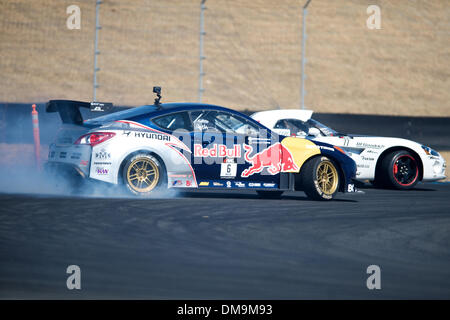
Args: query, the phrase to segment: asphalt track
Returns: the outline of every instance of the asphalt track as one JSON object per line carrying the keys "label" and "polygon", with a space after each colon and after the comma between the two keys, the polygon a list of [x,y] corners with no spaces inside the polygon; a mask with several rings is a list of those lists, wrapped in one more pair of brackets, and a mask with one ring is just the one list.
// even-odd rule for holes
{"label": "asphalt track", "polygon": [[[37,298],[80,299],[108,298],[132,299],[411,299],[450,299],[450,184],[421,184],[414,190],[406,192],[365,188],[365,194],[340,195],[337,201],[322,203],[308,200],[302,192],[288,193],[279,200],[262,200],[252,192],[219,193],[193,192],[171,199],[119,199],[0,194],[0,298],[14,299]],[[81,267],[81,290],[67,290],[66,285],[66,267],[73,264]],[[368,290],[366,286],[366,267],[374,264],[381,267],[381,290]]]}

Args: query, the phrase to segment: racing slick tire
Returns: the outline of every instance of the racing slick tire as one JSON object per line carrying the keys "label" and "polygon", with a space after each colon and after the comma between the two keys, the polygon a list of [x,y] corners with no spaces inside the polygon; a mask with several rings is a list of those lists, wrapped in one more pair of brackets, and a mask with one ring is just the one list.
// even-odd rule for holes
{"label": "racing slick tire", "polygon": [[257,193],[261,198],[274,199],[279,199],[283,193],[283,191],[268,191],[258,190]]}
{"label": "racing slick tire", "polygon": [[335,196],[339,189],[340,178],[337,167],[333,161],[326,157],[322,156],[320,157],[315,157],[307,161],[304,165],[300,173],[300,177],[302,182],[302,188],[308,197],[315,200],[321,200],[323,201],[332,200]]}
{"label": "racing slick tire", "polygon": [[[375,179],[370,181],[370,184],[375,188],[383,188],[384,186],[383,182],[381,178],[377,178]],[[375,175],[378,176],[378,174]]]}
{"label": "racing slick tire", "polygon": [[419,180],[419,164],[416,158],[409,152],[405,150],[398,150],[392,152],[385,157],[383,159],[381,163],[381,170],[383,186],[384,186],[401,190],[405,190],[412,189],[416,185]]}
{"label": "racing slick tire", "polygon": [[131,157],[126,163],[123,169],[122,175],[123,177],[123,181],[128,191],[136,195],[142,196],[146,196],[159,189],[164,185],[164,181],[165,171],[163,166],[160,161],[153,155],[145,153],[140,153]]}

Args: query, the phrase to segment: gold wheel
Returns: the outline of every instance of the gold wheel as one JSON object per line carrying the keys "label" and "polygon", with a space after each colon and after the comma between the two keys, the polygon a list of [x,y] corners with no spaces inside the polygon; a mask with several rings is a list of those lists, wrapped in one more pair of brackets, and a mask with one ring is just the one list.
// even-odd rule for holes
{"label": "gold wheel", "polygon": [[138,193],[147,193],[153,190],[157,186],[160,176],[158,166],[149,158],[145,157],[141,157],[132,161],[127,170],[126,177],[129,187],[133,190]]}
{"label": "gold wheel", "polygon": [[318,185],[322,192],[328,195],[331,195],[335,193],[338,186],[338,173],[335,167],[329,160],[325,160],[320,163],[317,168],[316,172]]}

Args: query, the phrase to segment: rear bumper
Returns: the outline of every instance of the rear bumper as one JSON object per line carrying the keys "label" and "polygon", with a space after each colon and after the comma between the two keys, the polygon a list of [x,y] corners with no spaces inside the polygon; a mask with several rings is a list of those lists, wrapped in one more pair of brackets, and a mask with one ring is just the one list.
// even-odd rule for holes
{"label": "rear bumper", "polygon": [[74,171],[84,178],[89,177],[91,158],[92,148],[87,145],[80,145],[60,146],[52,144],[49,148],[48,161],[45,166],[52,171],[68,171],[72,170]]}
{"label": "rear bumper", "polygon": [[87,177],[83,171],[82,171],[76,166],[70,164],[55,162],[46,162],[44,165],[44,169],[48,174],[60,177],[67,178],[81,178],[83,179],[88,178]]}

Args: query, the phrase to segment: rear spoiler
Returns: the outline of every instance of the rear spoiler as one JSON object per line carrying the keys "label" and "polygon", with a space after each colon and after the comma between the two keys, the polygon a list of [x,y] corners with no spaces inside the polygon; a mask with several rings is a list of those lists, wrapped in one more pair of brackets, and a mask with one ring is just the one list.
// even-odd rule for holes
{"label": "rear spoiler", "polygon": [[66,124],[70,124],[83,125],[83,119],[79,108],[88,108],[94,112],[101,112],[110,110],[113,106],[113,103],[93,102],[85,102],[69,100],[51,100],[46,103],[46,112],[58,112],[63,123]]}

